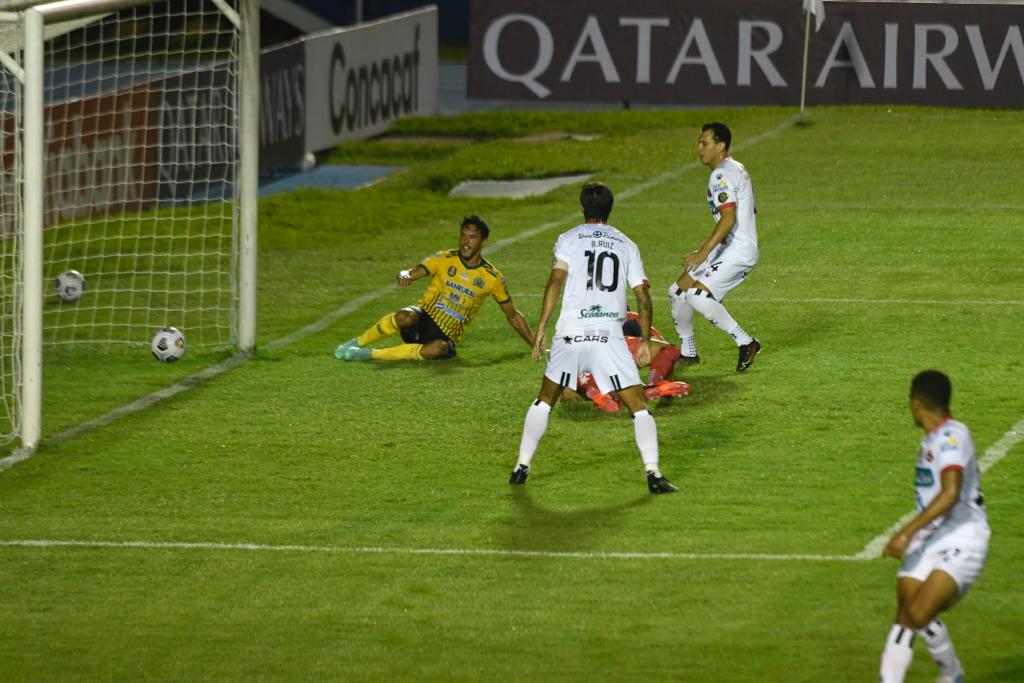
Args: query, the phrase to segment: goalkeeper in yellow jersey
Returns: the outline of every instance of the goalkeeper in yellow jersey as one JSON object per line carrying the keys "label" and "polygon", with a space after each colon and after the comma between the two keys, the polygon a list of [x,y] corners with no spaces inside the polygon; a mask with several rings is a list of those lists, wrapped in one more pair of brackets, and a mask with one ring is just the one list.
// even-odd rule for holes
{"label": "goalkeeper in yellow jersey", "polygon": [[[339,360],[356,361],[383,360],[434,360],[454,357],[456,345],[488,296],[493,296],[510,324],[530,347],[534,345],[534,335],[525,318],[512,302],[505,279],[497,269],[482,256],[482,249],[489,235],[489,228],[479,216],[471,215],[462,220],[458,249],[437,252],[412,268],[398,272],[396,283],[401,287],[408,287],[413,281],[429,276],[431,282],[416,306],[410,306],[385,316],[359,336],[338,346],[334,353]],[[390,347],[370,349],[365,346],[399,333],[405,343]]]}

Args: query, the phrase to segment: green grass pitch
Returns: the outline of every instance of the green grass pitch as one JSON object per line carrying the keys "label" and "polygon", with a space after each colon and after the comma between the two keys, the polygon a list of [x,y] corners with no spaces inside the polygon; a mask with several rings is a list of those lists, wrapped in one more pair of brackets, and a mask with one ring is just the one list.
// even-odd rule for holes
{"label": "green grass pitch", "polygon": [[[920,434],[908,417],[906,393],[914,372],[936,366],[953,377],[955,414],[972,428],[980,454],[1018,439],[1024,417],[1024,239],[1023,130],[1017,112],[853,107],[813,110],[805,126],[787,109],[579,113],[497,113],[402,121],[387,139],[343,145],[329,161],[403,164],[407,170],[367,190],[337,192],[308,190],[261,201],[259,349],[252,359],[155,405],[94,426],[88,422],[225,360],[226,353],[192,352],[174,366],[155,363],[144,349],[50,352],[45,367],[44,447],[0,476],[0,680],[479,681],[875,681],[881,648],[895,609],[895,561],[857,556],[913,507],[913,463]],[[714,118],[733,127],[735,156],[749,168],[759,200],[760,265],[726,301],[735,318],[765,344],[751,371],[738,375],[733,342],[699,318],[696,325],[703,364],[678,374],[695,388],[690,396],[651,407],[658,426],[663,471],[683,489],[676,496],[649,496],[628,418],[561,403],[554,412],[524,491],[507,487],[526,410],[543,373],[493,303],[487,303],[450,363],[342,364],[332,356],[333,347],[421,294],[389,285],[396,272],[438,249],[455,247],[460,217],[478,212],[494,229],[485,254],[508,276],[516,304],[535,325],[555,235],[578,222],[576,186],[527,200],[447,198],[459,180],[592,173],[618,194],[611,220],[639,243],[652,285],[656,324],[674,340],[665,292],[686,253],[712,230],[703,196],[707,175],[693,154],[700,124]],[[1015,444],[982,476],[994,536],[982,579],[946,620],[971,682],[1023,681],[1024,446]],[[908,682],[934,681],[936,670],[920,643]],[[596,140],[519,138],[551,131],[600,135]],[[25,545],[25,540],[74,541],[80,545]]]}

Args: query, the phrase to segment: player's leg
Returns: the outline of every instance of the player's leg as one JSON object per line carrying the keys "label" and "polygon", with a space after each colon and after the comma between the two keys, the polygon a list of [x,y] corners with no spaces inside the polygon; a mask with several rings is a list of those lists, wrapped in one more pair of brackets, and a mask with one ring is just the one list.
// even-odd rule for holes
{"label": "player's leg", "polygon": [[717,260],[709,262],[707,268],[698,278],[693,287],[686,291],[686,301],[710,322],[731,337],[737,345],[739,352],[737,371],[744,371],[751,365],[761,348],[761,344],[744,330],[731,315],[721,302],[728,292],[740,284],[752,268],[755,263],[735,258],[727,252],[723,252]]}
{"label": "player's leg", "polygon": [[934,569],[924,582],[908,586],[906,598],[902,603],[904,622],[912,625],[923,638],[934,661],[946,681],[956,681],[963,677],[963,669],[957,657],[948,631],[943,623],[936,618],[939,613],[953,606],[960,597],[960,587],[955,578],[942,569]]}
{"label": "player's leg", "polygon": [[552,380],[544,375],[537,399],[532,403],[525,416],[517,463],[510,476],[509,483],[515,485],[524,484],[528,476],[532,460],[541,439],[546,431],[550,412],[556,403],[562,391],[566,388],[568,381],[564,384]]}
{"label": "player's leg", "polygon": [[525,483],[530,470],[531,462],[540,441],[546,430],[550,412],[564,389],[576,387],[580,368],[579,351],[577,347],[568,345],[561,338],[555,338],[552,343],[540,390],[536,399],[529,408],[525,417],[518,458],[509,480],[510,484],[517,485]]}
{"label": "player's leg", "polygon": [[652,357],[647,375],[646,384],[650,385],[655,384],[671,377],[676,364],[680,357],[679,349],[670,343],[651,340],[648,344]]}
{"label": "player's leg", "polygon": [[643,388],[639,383],[616,391],[619,397],[630,411],[633,421],[635,440],[639,449],[644,467],[650,492],[655,494],[676,492],[678,488],[663,476],[659,468],[659,450],[656,423],[647,409]]}
{"label": "player's leg", "polygon": [[695,283],[689,273],[684,273],[676,282],[670,285],[668,293],[671,313],[675,329],[680,338],[680,350],[682,362],[693,363],[699,362],[693,327],[693,320],[694,310],[688,301],[687,292]]}
{"label": "player's leg", "polygon": [[367,345],[397,333],[401,330],[415,328],[422,310],[417,307],[410,306],[384,316],[358,336],[343,343],[336,348],[335,353],[336,357],[343,360],[369,360],[371,356],[370,352],[361,349]]}
{"label": "player's leg", "polygon": [[669,493],[677,490],[659,471],[659,452],[656,423],[648,410],[635,361],[623,337],[611,337],[605,342],[590,342],[586,344],[588,364],[599,389],[606,392],[614,390],[630,411],[633,419],[634,435],[645,470],[649,489],[653,493]]}

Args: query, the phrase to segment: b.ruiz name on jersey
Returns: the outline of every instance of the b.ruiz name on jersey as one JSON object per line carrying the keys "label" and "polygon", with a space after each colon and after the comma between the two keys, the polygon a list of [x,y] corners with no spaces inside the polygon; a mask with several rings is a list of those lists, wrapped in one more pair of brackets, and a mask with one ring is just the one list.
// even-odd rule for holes
{"label": "b.ruiz name on jersey", "polygon": [[475,299],[477,293],[473,290],[450,280],[445,280],[446,285],[451,288]]}

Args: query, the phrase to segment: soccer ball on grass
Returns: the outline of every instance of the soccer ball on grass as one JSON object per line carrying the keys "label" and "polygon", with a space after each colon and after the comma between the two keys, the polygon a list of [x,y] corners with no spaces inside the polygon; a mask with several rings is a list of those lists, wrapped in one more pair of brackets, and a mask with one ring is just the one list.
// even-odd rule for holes
{"label": "soccer ball on grass", "polygon": [[160,361],[168,363],[176,361],[184,355],[186,348],[186,341],[184,335],[177,329],[173,327],[165,327],[156,333],[153,338],[151,344],[151,350],[155,358]]}
{"label": "soccer ball on grass", "polygon": [[85,290],[86,284],[84,276],[76,270],[71,269],[63,272],[55,279],[54,284],[55,291],[62,301],[69,303],[76,301],[81,297]]}

